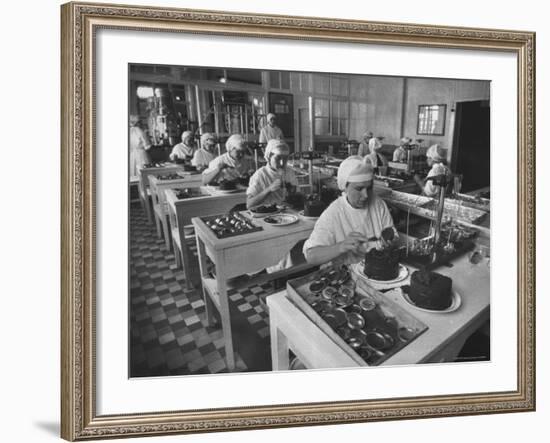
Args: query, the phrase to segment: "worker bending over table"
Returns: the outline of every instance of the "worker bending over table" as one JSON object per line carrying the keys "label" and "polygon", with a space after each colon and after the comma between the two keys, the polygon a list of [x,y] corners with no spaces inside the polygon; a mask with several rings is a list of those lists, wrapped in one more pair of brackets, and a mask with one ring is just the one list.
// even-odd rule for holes
{"label": "worker bending over table", "polygon": [[381,248],[388,244],[382,237],[382,231],[387,228],[394,229],[394,237],[392,241],[396,241],[398,236],[390,213],[386,203],[373,192],[374,173],[372,164],[358,156],[351,156],[342,162],[338,171],[337,180],[338,186],[342,193],[321,215],[303,248],[304,255],[309,263],[317,265],[332,261],[347,264],[357,263],[364,259],[365,253],[372,248]]}

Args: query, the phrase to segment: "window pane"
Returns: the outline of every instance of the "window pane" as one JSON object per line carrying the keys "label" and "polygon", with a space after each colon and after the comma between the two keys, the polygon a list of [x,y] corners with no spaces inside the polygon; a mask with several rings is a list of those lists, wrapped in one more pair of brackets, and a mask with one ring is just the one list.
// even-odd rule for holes
{"label": "window pane", "polygon": [[288,72],[281,72],[280,74],[281,80],[281,84],[280,88],[283,89],[290,89],[290,73]]}
{"label": "window pane", "polygon": [[330,90],[329,77],[316,74],[314,74],[314,89],[316,93],[323,94],[329,94]]}
{"label": "window pane", "polygon": [[280,87],[279,71],[270,71],[269,73],[269,77],[270,87],[279,89]]}
{"label": "window pane", "polygon": [[315,116],[318,117],[327,117],[328,119],[329,113],[329,102],[328,100],[320,99],[315,99],[314,104],[315,102]]}
{"label": "window pane", "polygon": [[319,117],[315,118],[315,134],[318,135],[329,135],[329,119],[327,118],[317,118]]}

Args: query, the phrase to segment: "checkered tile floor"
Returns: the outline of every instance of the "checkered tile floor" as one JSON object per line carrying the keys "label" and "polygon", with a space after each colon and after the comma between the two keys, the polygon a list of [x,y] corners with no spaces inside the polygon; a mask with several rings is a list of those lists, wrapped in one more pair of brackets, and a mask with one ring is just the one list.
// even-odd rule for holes
{"label": "checkered tile floor", "polygon": [[[139,205],[132,205],[130,212],[130,364],[130,376],[135,377],[219,373],[228,371],[225,361],[225,353],[221,323],[206,327],[205,308],[200,287],[192,290],[185,289],[185,277],[182,270],[176,267],[173,253],[166,250],[163,240],[157,238],[156,231],[153,224],[148,223],[145,214]],[[274,292],[272,285],[268,284],[246,288],[239,292],[233,291],[229,293],[236,364],[236,371],[264,371],[271,370],[268,317],[260,302],[260,295]],[[193,253],[191,279],[195,282],[199,281],[198,265],[195,245],[191,248]]]}

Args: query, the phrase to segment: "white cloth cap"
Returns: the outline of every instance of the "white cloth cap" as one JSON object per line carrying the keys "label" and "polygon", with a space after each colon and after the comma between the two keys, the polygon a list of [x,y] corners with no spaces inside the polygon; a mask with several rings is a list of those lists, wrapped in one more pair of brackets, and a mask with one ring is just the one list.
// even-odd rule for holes
{"label": "white cloth cap", "polygon": [[379,139],[375,137],[374,137],[369,140],[369,148],[371,152],[371,153],[381,148],[382,146],[382,145]]}
{"label": "white cloth cap", "polygon": [[186,138],[190,136],[193,136],[193,132],[191,131],[184,131],[181,136],[181,139],[182,141]]}
{"label": "white cloth cap", "polygon": [[231,152],[232,150],[236,149],[242,145],[245,141],[243,136],[240,134],[232,134],[227,140],[225,145],[226,147],[227,152]]}
{"label": "white cloth cap", "polygon": [[426,155],[429,159],[430,158],[435,161],[441,161],[445,159],[445,155],[443,150],[440,146],[439,144],[434,144],[427,150]]}
{"label": "white cloth cap", "polygon": [[279,150],[286,154],[290,153],[289,152],[289,148],[285,141],[277,139],[273,139],[269,140],[266,146],[264,156],[265,160],[269,162],[269,160],[271,156],[275,151]]}
{"label": "white cloth cap", "polygon": [[404,137],[400,139],[401,144],[408,144],[412,142],[412,139],[408,137]]}
{"label": "white cloth cap", "polygon": [[369,162],[365,162],[361,156],[350,156],[341,163],[338,170],[337,179],[337,183],[340,190],[345,190],[346,184],[349,182],[363,182],[372,180],[374,175],[372,166]]}
{"label": "white cloth cap", "polygon": [[203,146],[206,140],[210,138],[215,138],[214,134],[207,132],[203,134],[202,134],[200,138],[201,146]]}

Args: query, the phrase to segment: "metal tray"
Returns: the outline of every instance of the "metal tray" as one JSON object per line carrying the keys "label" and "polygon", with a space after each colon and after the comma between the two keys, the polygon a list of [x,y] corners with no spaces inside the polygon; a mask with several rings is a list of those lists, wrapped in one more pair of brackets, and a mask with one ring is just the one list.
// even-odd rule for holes
{"label": "metal tray", "polygon": [[[379,365],[398,352],[428,329],[427,325],[417,319],[403,308],[388,299],[361,280],[349,280],[340,283],[336,291],[311,292],[311,283],[330,280],[325,269],[287,282],[287,293],[291,301],[353,359],[359,366],[374,366]],[[352,299],[350,304],[340,302],[343,287],[352,288]],[[342,311],[346,313],[344,322]]]}

